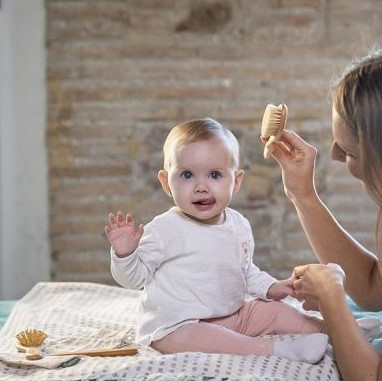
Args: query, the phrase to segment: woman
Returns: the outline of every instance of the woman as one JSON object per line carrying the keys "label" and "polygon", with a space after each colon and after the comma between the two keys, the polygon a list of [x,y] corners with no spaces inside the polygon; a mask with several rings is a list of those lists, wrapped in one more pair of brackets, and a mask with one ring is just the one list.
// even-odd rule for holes
{"label": "woman", "polygon": [[285,193],[295,207],[302,225],[312,248],[321,264],[313,264],[296,267],[294,271],[295,280],[294,286],[299,299],[304,301],[303,308],[318,310],[322,313],[332,344],[337,363],[344,381],[382,380],[382,358],[364,338],[356,323],[348,306],[345,296],[348,293],[361,308],[376,311],[382,310],[382,265],[379,258],[382,250],[382,219],[381,215],[382,199],[382,49],[352,64],[332,90],[332,130],[334,140],[331,153],[332,159],[343,162],[350,173],[361,181],[365,190],[378,206],[379,212],[376,230],[377,257],[371,253],[352,238],[338,223],[316,193],[314,182],[314,168],[316,149],[308,144],[293,132],[284,131],[281,140],[269,145],[273,157],[279,164],[282,170]]}

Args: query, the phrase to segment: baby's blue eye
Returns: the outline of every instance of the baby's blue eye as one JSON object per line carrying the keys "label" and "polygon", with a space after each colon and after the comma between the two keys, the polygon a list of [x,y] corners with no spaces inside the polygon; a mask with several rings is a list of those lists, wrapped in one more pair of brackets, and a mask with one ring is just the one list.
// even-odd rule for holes
{"label": "baby's blue eye", "polygon": [[190,171],[185,171],[181,173],[181,177],[185,179],[191,179],[193,175],[192,174]]}
{"label": "baby's blue eye", "polygon": [[221,176],[220,172],[216,171],[212,171],[214,172],[211,172],[210,177],[215,180],[217,180],[221,178]]}

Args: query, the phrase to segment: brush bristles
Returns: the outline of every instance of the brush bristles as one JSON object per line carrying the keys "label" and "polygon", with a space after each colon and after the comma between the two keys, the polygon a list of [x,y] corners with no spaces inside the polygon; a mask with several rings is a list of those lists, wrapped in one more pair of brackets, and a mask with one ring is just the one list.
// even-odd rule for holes
{"label": "brush bristles", "polygon": [[272,104],[268,104],[265,110],[262,123],[261,132],[261,136],[265,138],[269,138],[270,136],[274,136],[278,137],[281,134],[286,122],[287,114],[287,109],[286,105],[282,104],[276,106]]}
{"label": "brush bristles", "polygon": [[36,347],[41,345],[47,337],[47,335],[43,332],[39,330],[35,329],[28,329],[23,331],[16,335],[16,337],[20,344],[26,347]]}

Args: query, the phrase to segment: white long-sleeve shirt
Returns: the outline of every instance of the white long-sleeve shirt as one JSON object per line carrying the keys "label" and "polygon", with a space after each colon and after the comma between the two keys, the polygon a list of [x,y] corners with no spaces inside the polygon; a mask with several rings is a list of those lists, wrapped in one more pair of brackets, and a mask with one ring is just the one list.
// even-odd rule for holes
{"label": "white long-sleeve shirt", "polygon": [[119,259],[111,249],[111,271],[114,278],[120,285],[130,289],[143,289],[137,332],[137,341],[146,345],[167,335],[182,325],[204,319],[227,316],[237,311],[243,304],[247,296],[264,299],[270,286],[277,280],[253,264],[254,241],[249,221],[236,211],[227,207],[225,222],[220,225],[211,225],[200,223],[184,215],[176,206],[156,217],[146,225],[139,246],[133,254]]}

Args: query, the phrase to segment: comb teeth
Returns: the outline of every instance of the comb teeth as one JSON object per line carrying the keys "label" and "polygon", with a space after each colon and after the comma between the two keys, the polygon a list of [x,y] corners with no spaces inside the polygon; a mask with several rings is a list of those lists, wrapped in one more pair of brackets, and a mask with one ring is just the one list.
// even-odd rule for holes
{"label": "comb teeth", "polygon": [[265,110],[262,123],[261,132],[261,136],[265,138],[269,138],[271,136],[275,136],[276,140],[280,136],[284,128],[286,122],[287,116],[287,108],[285,104],[280,104],[278,107],[272,104],[268,104]]}

